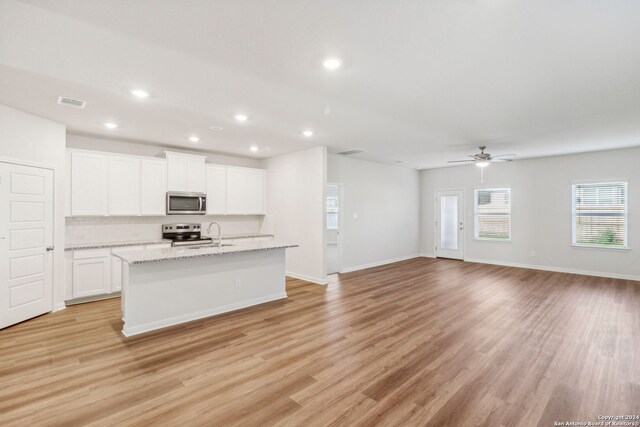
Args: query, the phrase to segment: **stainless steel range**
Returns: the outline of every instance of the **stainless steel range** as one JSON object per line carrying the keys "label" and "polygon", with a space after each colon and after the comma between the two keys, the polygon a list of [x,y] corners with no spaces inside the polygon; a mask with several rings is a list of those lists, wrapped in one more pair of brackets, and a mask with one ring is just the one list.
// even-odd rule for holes
{"label": "stainless steel range", "polygon": [[166,224],[162,225],[162,234],[163,238],[170,239],[172,240],[171,246],[182,246],[201,245],[212,244],[213,242],[212,238],[208,237],[203,237],[201,234],[201,224],[193,223],[191,224]]}

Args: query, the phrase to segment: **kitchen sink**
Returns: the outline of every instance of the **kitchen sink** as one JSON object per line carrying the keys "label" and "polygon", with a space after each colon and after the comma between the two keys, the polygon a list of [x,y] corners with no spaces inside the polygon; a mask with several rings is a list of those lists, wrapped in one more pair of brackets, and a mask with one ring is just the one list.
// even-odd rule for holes
{"label": "kitchen sink", "polygon": [[221,247],[219,246],[225,247],[234,246],[234,244],[228,243],[223,243],[222,245],[216,244],[199,245],[187,246],[187,248],[192,249],[197,249],[210,248]]}

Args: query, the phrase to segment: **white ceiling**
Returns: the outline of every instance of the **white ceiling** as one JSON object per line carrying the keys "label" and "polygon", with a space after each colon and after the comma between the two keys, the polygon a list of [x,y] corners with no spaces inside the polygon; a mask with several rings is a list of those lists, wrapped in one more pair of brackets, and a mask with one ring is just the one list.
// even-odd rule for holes
{"label": "white ceiling", "polygon": [[[359,158],[391,163],[403,159],[408,167],[436,167],[475,152],[478,145],[488,145],[492,154],[515,153],[524,158],[640,145],[640,2],[629,0],[592,1],[500,0],[322,0],[134,0],[1,0],[0,5],[0,102],[66,124],[70,132],[105,136],[249,156],[253,143],[262,149],[255,156],[270,156],[323,144],[332,152],[358,148],[366,151]],[[84,111],[56,105],[59,94],[88,101]],[[343,58],[343,68],[332,73],[322,68],[322,59],[332,54]],[[128,90],[139,87],[151,92],[150,99],[133,99]],[[241,126],[232,118],[238,112],[246,113],[250,120]],[[102,123],[111,120],[120,124],[117,130],[107,130]],[[299,133],[308,127],[317,132],[310,140]],[[187,139],[192,133],[202,137],[196,145]],[[224,126],[224,131],[212,132],[210,125]]]}

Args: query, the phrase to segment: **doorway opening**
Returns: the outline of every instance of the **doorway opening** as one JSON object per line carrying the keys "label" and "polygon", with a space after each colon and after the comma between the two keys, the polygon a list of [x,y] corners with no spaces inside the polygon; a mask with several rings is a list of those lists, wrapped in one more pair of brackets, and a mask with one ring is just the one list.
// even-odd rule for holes
{"label": "doorway opening", "polygon": [[342,225],[342,208],[343,188],[343,184],[328,184],[327,189],[325,206],[326,224],[325,234],[326,274],[333,274],[341,272],[342,245],[341,231]]}

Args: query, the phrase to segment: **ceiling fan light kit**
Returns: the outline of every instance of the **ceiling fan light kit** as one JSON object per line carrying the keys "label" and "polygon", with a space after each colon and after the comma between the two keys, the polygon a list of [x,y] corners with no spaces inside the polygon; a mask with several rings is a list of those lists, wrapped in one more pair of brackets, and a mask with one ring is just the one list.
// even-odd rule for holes
{"label": "ceiling fan light kit", "polygon": [[490,163],[501,162],[509,162],[514,160],[516,156],[515,154],[508,154],[492,156],[490,153],[485,153],[486,146],[479,146],[480,153],[468,156],[472,159],[448,161],[448,163],[475,163],[479,168],[483,168],[488,167]]}

